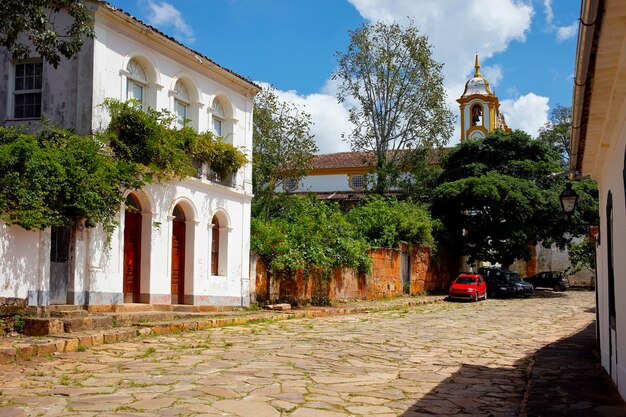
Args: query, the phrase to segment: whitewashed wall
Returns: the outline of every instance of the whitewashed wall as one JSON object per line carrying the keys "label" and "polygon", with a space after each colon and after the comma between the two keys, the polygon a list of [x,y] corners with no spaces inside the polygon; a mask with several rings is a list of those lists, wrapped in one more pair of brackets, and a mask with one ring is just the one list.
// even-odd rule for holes
{"label": "whitewashed wall", "polygon": [[[225,139],[245,152],[251,161],[252,139],[252,112],[255,87],[225,71],[207,65],[206,61],[166,39],[153,36],[125,17],[120,18],[100,7],[95,20],[96,40],[86,42],[77,59],[62,62],[57,70],[44,63],[43,114],[54,124],[73,129],[82,134],[105,129],[110,119],[101,105],[105,98],[126,99],[125,65],[132,57],[139,57],[153,74],[149,98],[154,108],[172,110],[174,103],[172,92],[177,79],[185,79],[191,96],[192,126],[201,131],[210,130],[210,108],[218,96],[226,110],[226,123],[233,127]],[[206,179],[191,179],[159,185],[150,185],[140,192],[143,212],[142,234],[141,285],[142,302],[169,303],[171,277],[172,209],[180,202],[187,215],[185,273],[185,303],[211,305],[249,305],[250,202],[252,197],[251,164],[247,164],[237,175],[234,187],[221,186]],[[77,304],[113,304],[123,302],[123,241],[124,213],[121,209],[119,227],[115,230],[107,248],[105,235],[100,227],[76,230],[75,238],[70,300]],[[0,224],[0,297],[26,299],[30,305],[44,305],[48,303],[50,231],[32,232]],[[227,221],[228,246],[217,276],[210,276],[210,222],[217,212]],[[0,122],[4,124],[26,123],[11,121],[11,95],[8,88],[0,88]],[[12,80],[12,63],[7,52],[2,50],[0,54],[0,80],[6,83]],[[26,124],[39,125],[35,119]]]}

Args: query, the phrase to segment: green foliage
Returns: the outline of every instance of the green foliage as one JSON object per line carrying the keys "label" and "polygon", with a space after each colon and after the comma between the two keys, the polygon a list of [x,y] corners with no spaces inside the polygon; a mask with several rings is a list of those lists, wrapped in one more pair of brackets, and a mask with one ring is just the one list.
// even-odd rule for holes
{"label": "green foliage", "polygon": [[0,219],[9,224],[16,224],[28,230],[59,226],[72,227],[82,219],[88,218],[94,222],[112,222],[122,201],[121,189],[140,187],[142,183],[137,177],[135,164],[113,159],[102,152],[103,144],[94,138],[79,136],[59,129],[46,129],[34,135],[26,133],[14,128],[0,128]]}
{"label": "green foliage", "polygon": [[[432,210],[444,227],[440,238],[446,245],[454,247],[465,255],[469,255],[470,262],[481,260],[508,266],[516,259],[530,259],[528,245],[543,241],[544,245],[555,243],[562,249],[579,231],[573,229],[561,210],[559,196],[564,188],[564,179],[548,180],[548,174],[561,170],[559,155],[544,142],[532,139],[524,132],[516,131],[508,135],[498,131],[483,140],[467,141],[456,146],[445,160],[439,186],[435,189]],[[592,223],[597,216],[597,189],[592,181],[580,181],[573,185],[580,197],[575,222]]]}
{"label": "green foliage", "polygon": [[28,230],[60,226],[71,228],[84,220],[87,227],[100,222],[109,233],[115,225],[124,190],[140,189],[147,183],[192,175],[195,171],[194,162],[207,163],[218,175],[223,177],[234,173],[247,162],[245,155],[233,146],[214,139],[211,134],[197,134],[191,128],[171,129],[172,119],[168,112],[143,111],[133,104],[107,100],[105,106],[111,111],[112,119],[107,132],[94,136],[80,136],[64,130],[47,127],[34,134],[15,128],[0,128],[0,219],[9,224],[16,224]]}
{"label": "green foliage", "polygon": [[572,275],[584,270],[595,271],[596,263],[596,248],[595,243],[591,241],[587,236],[580,243],[571,243],[568,247],[570,266],[565,272]]}
{"label": "green foliage", "polygon": [[572,107],[563,107],[558,104],[551,112],[550,120],[540,129],[538,139],[545,142],[561,156],[563,162],[563,166],[566,167],[569,161],[569,149],[571,129],[571,125]]}
{"label": "green foliage", "polygon": [[370,262],[368,255],[368,247],[364,239],[359,237],[353,225],[349,222],[336,204],[328,204],[306,197],[295,195],[283,195],[271,202],[270,215],[267,221],[257,217],[252,219],[251,232],[251,248],[268,263],[273,270],[294,272],[316,270],[328,272],[337,267],[351,267],[365,272],[369,270]]}
{"label": "green foliage", "polygon": [[412,23],[407,26],[378,22],[366,24],[350,33],[350,42],[347,51],[338,54],[338,67],[333,77],[339,80],[338,99],[342,102],[357,102],[356,106],[349,108],[349,119],[356,126],[348,138],[353,151],[370,151],[374,156],[372,162],[376,170],[377,177],[373,189],[380,195],[394,186],[393,182],[405,164],[406,151],[446,144],[452,132],[453,115],[446,104],[446,96],[443,84],[442,65],[432,59],[431,47],[426,36],[422,35]]}
{"label": "green foliage", "polygon": [[307,174],[310,168],[310,161],[318,150],[313,137],[310,132],[311,120],[310,116],[294,105],[279,99],[273,88],[269,87],[262,90],[255,98],[253,137],[254,148],[253,165],[253,183],[255,195],[255,211],[267,211],[269,202],[276,196],[276,189],[282,186],[285,180],[291,178],[297,181]]}
{"label": "green foliage", "polygon": [[186,126],[180,129],[171,129],[175,117],[165,110],[157,111],[151,109],[144,111],[132,101],[122,102],[112,99],[106,99],[104,105],[113,117],[108,128],[108,137],[115,157],[143,165],[147,173],[165,179],[172,177],[182,178],[193,175],[196,170],[194,163],[206,163],[222,178],[235,173],[247,162],[246,156],[232,145],[225,143],[220,139],[215,139],[213,134],[209,132],[201,134],[196,133],[191,127]]}
{"label": "green foliage", "polygon": [[[11,0],[1,0],[0,5],[0,45],[11,51],[13,60],[25,59],[32,56],[31,47],[34,47],[35,52],[56,68],[60,62],[62,56],[69,59],[78,53],[84,42],[84,37],[95,38],[95,33],[92,27],[92,18],[83,0],[43,0],[33,1]],[[66,11],[72,21],[67,27],[55,27],[56,19],[50,15],[50,11],[57,13],[62,10]]]}
{"label": "green foliage", "polygon": [[13,330],[18,333],[21,333],[23,330],[25,325],[25,321],[23,317],[20,315],[15,315],[13,318]]}
{"label": "green foliage", "polygon": [[433,244],[432,229],[432,223],[428,211],[422,207],[409,201],[399,201],[378,196],[372,196],[363,201],[360,205],[352,209],[347,215],[348,221],[356,227],[358,233],[365,238],[368,244],[373,247],[396,247],[402,242],[423,246],[429,246]]}

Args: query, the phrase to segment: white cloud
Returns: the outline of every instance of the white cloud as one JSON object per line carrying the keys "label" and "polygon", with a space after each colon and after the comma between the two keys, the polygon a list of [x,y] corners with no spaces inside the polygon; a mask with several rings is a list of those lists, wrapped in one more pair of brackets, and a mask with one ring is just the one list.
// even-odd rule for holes
{"label": "white cloud", "polygon": [[[294,90],[284,91],[276,90],[276,94],[281,100],[291,102],[295,104],[311,115],[312,122],[311,131],[314,135],[320,154],[350,151],[350,146],[342,140],[341,134],[351,132],[352,126],[348,119],[348,112],[346,104],[338,103],[334,93],[336,90],[336,83],[330,79],[326,84],[321,93],[306,95],[300,95]],[[270,84],[262,82],[256,82],[266,88]]]}
{"label": "white cloud", "polygon": [[146,0],[145,3],[148,7],[149,13],[147,16],[147,21],[152,25],[160,28],[165,27],[173,27],[175,31],[174,37],[183,42],[191,43],[195,42],[195,38],[193,30],[189,24],[185,21],[181,12],[169,3],[164,1],[152,0]]}
{"label": "white cloud", "polygon": [[481,74],[488,80],[490,85],[492,88],[498,86],[500,82],[503,78],[503,72],[502,67],[498,64],[492,66],[488,66],[481,68]]}
{"label": "white cloud", "polygon": [[528,133],[533,137],[537,137],[539,129],[548,121],[548,114],[550,109],[548,105],[549,97],[535,95],[534,93],[529,93],[516,99],[502,100],[500,109],[506,118],[507,125],[513,129],[520,129]]}
{"label": "white cloud", "polygon": [[392,1],[382,0],[349,0],[363,17],[371,21],[381,20],[406,22],[412,18],[418,28],[428,36],[433,48],[434,59],[445,64],[444,73],[447,85],[465,82],[473,70],[474,56],[477,52],[482,62],[497,53],[504,51],[512,41],[524,41],[527,33],[530,29],[531,21],[534,11],[531,3],[517,0],[457,0],[435,1],[397,0]]}
{"label": "white cloud", "polygon": [[544,0],[544,9],[546,17],[546,22],[549,27],[552,27],[553,23],[554,15],[552,7],[552,0]]}
{"label": "white cloud", "polygon": [[576,21],[571,24],[572,25],[566,26],[562,26],[557,28],[557,42],[561,43],[562,42],[573,37],[577,34],[578,28],[578,22]]}

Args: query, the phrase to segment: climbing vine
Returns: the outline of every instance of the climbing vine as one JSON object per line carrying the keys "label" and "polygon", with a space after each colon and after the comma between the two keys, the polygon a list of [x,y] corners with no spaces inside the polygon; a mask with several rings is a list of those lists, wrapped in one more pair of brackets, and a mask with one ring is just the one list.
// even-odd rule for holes
{"label": "climbing vine", "polygon": [[53,226],[72,227],[84,221],[87,227],[102,223],[106,231],[111,231],[123,200],[124,189],[138,190],[150,183],[189,176],[195,173],[197,164],[208,163],[219,176],[232,175],[247,162],[245,155],[235,147],[216,138],[210,133],[198,134],[188,127],[172,129],[173,117],[167,112],[143,111],[131,102],[124,103],[108,99],[104,105],[111,114],[112,119],[107,131],[83,137],[69,131],[44,125],[40,131],[33,133],[17,127],[0,127],[0,219],[9,224],[18,225],[28,230],[44,229]]}

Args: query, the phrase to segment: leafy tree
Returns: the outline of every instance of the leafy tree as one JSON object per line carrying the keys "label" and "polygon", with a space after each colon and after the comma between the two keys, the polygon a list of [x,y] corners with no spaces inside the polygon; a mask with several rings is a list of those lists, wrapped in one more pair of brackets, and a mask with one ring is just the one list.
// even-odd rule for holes
{"label": "leafy tree", "polygon": [[446,148],[437,148],[435,149],[423,149],[410,152],[405,159],[405,172],[399,175],[397,181],[398,187],[405,195],[409,196],[415,201],[424,203],[431,202],[433,191],[437,186],[439,178],[442,172],[441,163],[444,159],[446,155]]}
{"label": "leafy tree", "polygon": [[568,247],[570,266],[566,272],[573,275],[580,271],[587,270],[595,272],[596,262],[596,245],[587,237],[580,242],[576,243],[571,243]]}
{"label": "leafy tree", "polygon": [[369,151],[375,155],[376,180],[373,189],[380,194],[390,189],[395,178],[402,169],[406,150],[426,148],[447,143],[452,131],[453,116],[445,101],[446,94],[443,86],[442,65],[432,59],[430,45],[426,36],[420,35],[419,30],[412,24],[404,28],[397,23],[389,24],[379,22],[364,25],[358,29],[350,32],[350,43],[346,52],[338,53],[338,68],[333,77],[339,80],[338,96],[339,102],[356,103],[349,111],[349,118],[355,127],[347,137],[353,151]]}
{"label": "leafy tree", "polygon": [[[456,146],[445,160],[439,186],[435,189],[432,209],[435,216],[441,220],[445,228],[442,238],[446,244],[453,246],[464,255],[469,255],[470,262],[481,261],[497,262],[507,266],[517,259],[530,259],[529,245],[542,241],[547,245],[555,242],[561,249],[575,236],[584,232],[573,227],[561,210],[559,196],[564,189],[565,179],[549,180],[547,174],[560,170],[559,155],[544,142],[531,139],[525,132],[517,131],[507,135],[499,131],[482,140],[466,141]],[[579,206],[572,223],[593,223],[597,217],[597,189],[593,181],[579,181],[572,186],[579,193]]]}
{"label": "leafy tree", "polygon": [[424,208],[409,201],[399,201],[378,196],[371,196],[363,201],[360,205],[352,209],[347,215],[349,222],[355,226],[359,234],[364,237],[371,247],[396,247],[402,242],[418,245],[433,245],[432,224],[429,212]]}
{"label": "leafy tree", "polygon": [[253,153],[253,184],[256,196],[255,201],[255,212],[265,211],[267,219],[268,202],[275,197],[277,188],[281,186],[285,180],[291,178],[297,181],[307,174],[310,168],[310,162],[318,149],[310,132],[311,120],[310,116],[292,103],[282,101],[278,98],[274,89],[270,87],[262,90],[255,98],[253,137],[254,146]]}
{"label": "leafy tree", "polygon": [[[24,59],[30,57],[32,47],[36,53],[56,68],[60,62],[62,56],[69,59],[78,53],[84,42],[84,38],[95,38],[95,33],[92,27],[92,18],[84,0],[1,0],[0,5],[0,45],[8,49],[12,54],[13,59]],[[66,27],[56,27],[56,14],[63,9],[72,20]]]}
{"label": "leafy tree", "polygon": [[563,161],[563,166],[566,167],[569,162],[569,149],[571,130],[571,123],[572,107],[565,107],[558,104],[551,112],[550,120],[540,129],[538,138],[551,146],[561,157]]}

